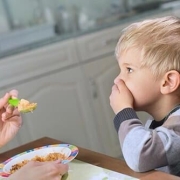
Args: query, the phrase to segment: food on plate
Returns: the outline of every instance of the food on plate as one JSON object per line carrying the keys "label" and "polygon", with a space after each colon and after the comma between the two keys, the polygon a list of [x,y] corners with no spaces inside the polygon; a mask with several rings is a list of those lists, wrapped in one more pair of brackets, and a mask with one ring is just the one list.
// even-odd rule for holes
{"label": "food on plate", "polygon": [[51,161],[60,160],[64,160],[68,158],[63,154],[59,153],[49,153],[48,155],[44,156],[36,156],[33,158],[29,160],[23,160],[23,161],[12,166],[11,170],[10,168],[10,173],[12,174],[16,171],[20,169],[20,168],[26,164],[31,161],[35,161],[44,162]]}
{"label": "food on plate", "polygon": [[36,109],[37,105],[37,103],[31,103],[28,101],[24,99],[21,99],[19,103],[18,104],[18,111],[21,112],[31,112]]}

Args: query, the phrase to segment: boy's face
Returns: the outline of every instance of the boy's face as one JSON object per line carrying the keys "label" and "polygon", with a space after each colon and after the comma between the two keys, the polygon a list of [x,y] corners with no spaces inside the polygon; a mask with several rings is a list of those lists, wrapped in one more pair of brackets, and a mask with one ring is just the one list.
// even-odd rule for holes
{"label": "boy's face", "polygon": [[114,83],[118,82],[119,79],[122,79],[129,90],[131,92],[134,99],[133,104],[135,110],[140,111],[147,111],[151,109],[155,106],[155,103],[158,103],[158,99],[161,97],[160,88],[160,80],[155,80],[155,78],[152,73],[148,67],[141,67],[141,59],[143,60],[141,56],[141,51],[132,48],[127,51],[126,52],[121,54],[118,60],[118,62],[120,69],[120,74],[115,78]]}

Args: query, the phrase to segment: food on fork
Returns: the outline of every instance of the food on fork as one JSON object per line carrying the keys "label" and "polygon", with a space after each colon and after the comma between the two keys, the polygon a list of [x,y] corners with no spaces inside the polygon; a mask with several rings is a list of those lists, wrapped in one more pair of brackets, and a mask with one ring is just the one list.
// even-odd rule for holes
{"label": "food on fork", "polygon": [[37,105],[37,103],[31,103],[27,100],[23,99],[16,99],[18,98],[14,99],[10,98],[8,102],[9,104],[13,106],[18,108],[19,112],[25,112],[23,113],[30,112],[31,112],[36,109]]}
{"label": "food on fork", "polygon": [[18,108],[19,112],[31,112],[36,109],[37,105],[37,103],[31,103],[28,101],[24,99],[21,99],[18,105]]}

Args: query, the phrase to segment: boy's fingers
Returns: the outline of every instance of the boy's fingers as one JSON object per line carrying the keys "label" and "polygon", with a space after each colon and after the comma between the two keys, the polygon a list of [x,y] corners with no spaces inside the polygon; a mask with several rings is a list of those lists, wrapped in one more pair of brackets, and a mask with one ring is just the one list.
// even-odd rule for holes
{"label": "boy's fingers", "polygon": [[126,85],[125,85],[124,81],[120,80],[116,83],[116,85],[120,92],[121,89],[122,91],[127,89]]}
{"label": "boy's fingers", "polygon": [[117,91],[118,90],[117,85],[114,84],[112,87],[112,91]]}

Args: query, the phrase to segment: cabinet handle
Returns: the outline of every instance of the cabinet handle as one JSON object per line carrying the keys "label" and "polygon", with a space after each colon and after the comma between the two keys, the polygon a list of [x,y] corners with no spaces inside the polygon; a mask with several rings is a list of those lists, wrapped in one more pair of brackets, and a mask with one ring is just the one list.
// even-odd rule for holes
{"label": "cabinet handle", "polygon": [[93,79],[90,79],[89,83],[90,82],[92,96],[95,100],[98,96],[97,84],[96,83]]}
{"label": "cabinet handle", "polygon": [[103,46],[106,46],[117,43],[118,41],[118,39],[115,38],[111,39],[103,40],[102,43]]}

